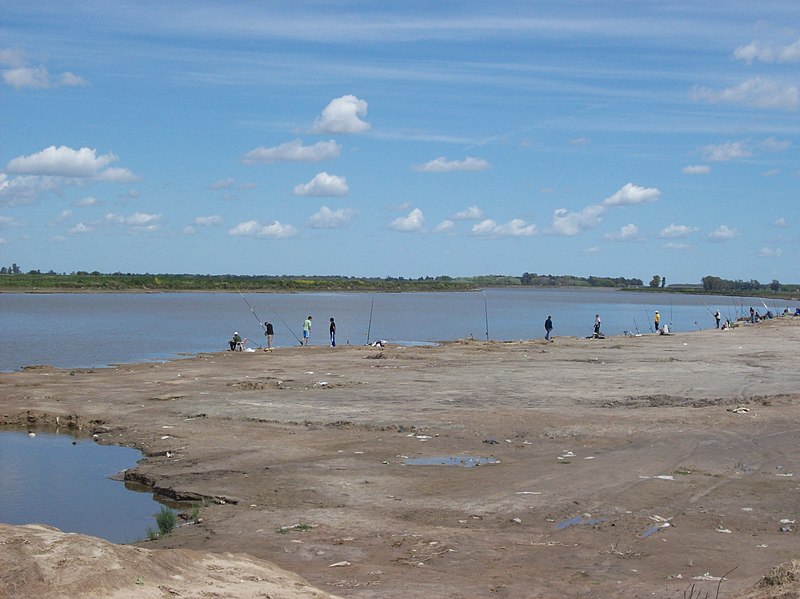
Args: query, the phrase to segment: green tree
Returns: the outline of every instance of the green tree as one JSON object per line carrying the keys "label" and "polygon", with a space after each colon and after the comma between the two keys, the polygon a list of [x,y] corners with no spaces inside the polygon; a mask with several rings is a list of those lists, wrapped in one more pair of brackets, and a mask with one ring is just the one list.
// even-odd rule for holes
{"label": "green tree", "polygon": [[661,277],[658,275],[654,275],[649,284],[651,288],[658,288],[661,284]]}

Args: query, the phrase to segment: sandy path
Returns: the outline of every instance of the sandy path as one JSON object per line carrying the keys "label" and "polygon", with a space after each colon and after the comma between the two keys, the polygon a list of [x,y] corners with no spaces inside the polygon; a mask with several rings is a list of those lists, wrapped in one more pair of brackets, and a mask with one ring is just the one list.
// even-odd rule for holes
{"label": "sandy path", "polygon": [[[246,553],[296,572],[321,589],[345,597],[682,597],[689,583],[714,593],[718,582],[693,579],[718,576],[736,567],[722,586],[728,597],[753,585],[771,566],[797,556],[796,527],[779,521],[800,519],[800,393],[797,373],[800,319],[782,319],[732,330],[597,340],[557,338],[555,342],[494,343],[462,342],[422,348],[322,347],[280,349],[272,353],[220,353],[164,364],[126,365],[110,369],[64,371],[43,367],[0,376],[0,416],[5,423],[70,423],[99,433],[102,442],[137,446],[148,457],[129,475],[177,497],[210,497],[201,523],[186,526],[144,547]],[[450,456],[492,458],[500,462],[476,467],[404,465],[407,458]],[[276,531],[300,523],[309,530]],[[670,526],[645,534],[666,521]]]}

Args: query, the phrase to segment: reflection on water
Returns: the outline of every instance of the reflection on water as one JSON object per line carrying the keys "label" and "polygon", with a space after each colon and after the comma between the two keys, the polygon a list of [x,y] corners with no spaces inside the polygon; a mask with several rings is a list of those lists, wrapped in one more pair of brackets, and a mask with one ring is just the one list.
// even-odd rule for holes
{"label": "reflection on water", "polygon": [[499,460],[489,457],[453,456],[446,456],[444,457],[432,457],[406,458],[403,463],[406,465],[420,465],[427,466],[431,465],[456,466],[466,467],[468,468],[486,464],[494,464],[499,463]]}
{"label": "reflection on water", "polygon": [[0,432],[0,522],[8,524],[46,524],[67,532],[75,532],[99,537],[117,543],[128,543],[147,538],[147,529],[159,530],[153,516],[162,508],[150,493],[134,492],[121,482],[111,480],[111,476],[135,465],[142,456],[138,450],[117,446],[102,446],[92,440],[51,433]]}
{"label": "reflection on water", "polygon": [[732,321],[753,307],[765,313],[765,301],[775,314],[790,305],[784,301],[640,292],[588,289],[500,288],[477,292],[402,293],[360,294],[354,293],[246,294],[247,303],[236,293],[114,293],[32,294],[0,293],[0,312],[4,321],[0,333],[0,371],[12,371],[26,365],[47,364],[59,367],[93,367],[119,363],[170,359],[187,354],[225,350],[234,330],[248,338],[248,347],[264,346],[264,336],[258,321],[270,320],[275,326],[275,347],[296,346],[305,316],[314,316],[310,345],[328,345],[328,318],[336,318],[338,343],[360,345],[380,339],[393,343],[426,343],[467,338],[501,340],[542,339],[547,315],[553,316],[554,336],[590,336],[596,314],[600,314],[605,335],[646,334],[652,332],[654,310],[660,310],[662,320],[676,333],[714,327],[713,311],[718,310]]}

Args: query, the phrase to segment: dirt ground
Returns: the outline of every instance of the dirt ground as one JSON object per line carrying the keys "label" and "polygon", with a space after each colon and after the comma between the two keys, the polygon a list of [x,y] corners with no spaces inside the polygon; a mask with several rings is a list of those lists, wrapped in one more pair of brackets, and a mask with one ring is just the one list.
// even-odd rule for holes
{"label": "dirt ground", "polygon": [[[72,427],[97,436],[99,442],[139,447],[146,457],[125,476],[172,498],[201,501],[200,517],[160,539],[138,544],[148,550],[190,550],[207,554],[246,554],[296,573],[326,593],[352,598],[592,597],[660,598],[711,597],[798,597],[798,525],[800,521],[800,319],[784,318],[730,330],[601,339],[556,338],[554,342],[456,342],[434,347],[298,347],[258,353],[220,352],[167,363],[70,370],[37,367],[0,375],[0,424]],[[199,577],[193,593],[188,585],[148,596],[141,592],[160,588],[146,574],[137,574],[143,581],[129,596],[292,597],[265,590],[213,591]],[[34,578],[22,557],[11,575],[4,567],[5,588],[21,588]],[[161,564],[182,553],[157,551]],[[56,578],[57,571],[39,569],[38,579]],[[3,545],[17,528],[3,527]],[[764,577],[780,563],[784,574]],[[84,564],[87,580],[94,577],[92,566]]]}

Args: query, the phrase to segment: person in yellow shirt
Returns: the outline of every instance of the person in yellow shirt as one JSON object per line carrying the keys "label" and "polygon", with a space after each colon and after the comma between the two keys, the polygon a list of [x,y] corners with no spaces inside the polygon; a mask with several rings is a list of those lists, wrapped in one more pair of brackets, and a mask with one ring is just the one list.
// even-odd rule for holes
{"label": "person in yellow shirt", "polygon": [[654,319],[655,328],[655,332],[659,332],[660,315],[658,311],[656,309]]}

